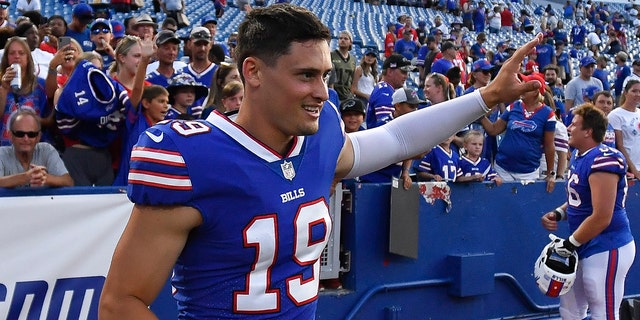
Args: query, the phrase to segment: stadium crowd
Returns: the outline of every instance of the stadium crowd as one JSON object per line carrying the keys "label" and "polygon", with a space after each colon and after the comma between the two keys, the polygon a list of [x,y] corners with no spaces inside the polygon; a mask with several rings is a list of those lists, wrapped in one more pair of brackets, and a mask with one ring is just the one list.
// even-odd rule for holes
{"label": "stadium crowd", "polygon": [[[629,162],[629,175],[639,176],[640,144],[636,130],[640,119],[636,106],[640,101],[640,56],[629,53],[629,41],[640,33],[639,7],[629,5],[625,10],[612,12],[605,3],[568,0],[561,10],[529,3],[474,0],[367,0],[365,6],[412,6],[435,13],[433,21],[415,19],[409,14],[388,17],[383,48],[353,45],[357,42],[350,30],[337,30],[337,44],[331,54],[334,69],[329,79],[330,101],[341,110],[347,131],[364,130],[384,124],[405,113],[463,95],[487,85],[519,44],[511,35],[544,33],[544,41],[523,62],[521,81],[541,81],[541,90],[512,103],[498,105],[488,114],[426,153],[360,178],[363,182],[388,182],[392,176],[402,177],[409,184],[412,180],[459,181],[546,180],[550,192],[556,179],[565,179],[569,146],[567,128],[574,108],[588,101],[611,112],[608,142],[621,150]],[[129,169],[128,164],[137,139],[147,128],[164,119],[204,119],[213,112],[227,113],[231,118],[241,105],[244,90],[234,59],[237,30],[223,30],[227,38],[217,42],[218,20],[231,8],[245,10],[281,1],[214,1],[215,13],[192,22],[185,21],[186,5],[184,1],[153,1],[153,11],[166,13],[164,21],[155,21],[150,12],[139,10],[137,2],[111,0],[111,5],[74,3],[70,21],[61,15],[41,16],[38,0],[30,0],[27,7],[19,0],[15,9],[9,1],[0,1],[0,47],[4,48],[0,65],[0,108],[3,112],[1,125],[0,187],[75,185],[79,186],[126,185]],[[29,116],[39,121],[27,131],[19,127]],[[111,17],[115,11],[131,15],[121,22]],[[62,163],[51,164],[51,152],[59,152]],[[184,126],[198,126],[193,122],[184,122]],[[181,30],[188,30],[185,37],[179,36]],[[563,25],[569,18],[575,25]],[[55,173],[47,167],[56,166]]]}

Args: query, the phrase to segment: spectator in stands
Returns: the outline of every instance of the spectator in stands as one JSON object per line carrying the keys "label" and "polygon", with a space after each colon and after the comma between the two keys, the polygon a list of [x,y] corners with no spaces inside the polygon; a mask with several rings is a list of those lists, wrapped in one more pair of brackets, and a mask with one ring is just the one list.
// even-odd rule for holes
{"label": "spectator in stands", "polygon": [[62,48],[55,53],[49,64],[49,68],[45,82],[46,93],[47,97],[53,97],[54,105],[57,101],[56,96],[56,92],[66,84],[68,78],[75,68],[76,60],[83,52],[81,47],[75,39],[71,39],[70,44]]}
{"label": "spectator in stands", "polygon": [[211,15],[207,15],[202,18],[200,22],[202,26],[208,29],[211,35],[211,38],[212,44],[216,44],[220,45],[223,49],[226,56],[230,56],[229,50],[227,46],[224,42],[216,42],[215,37],[217,33],[217,27],[218,22],[216,17]]}
{"label": "spectator in stands", "polygon": [[231,81],[224,86],[221,92],[222,105],[224,109],[227,114],[231,113],[235,111],[236,112],[240,109],[244,95],[244,89],[243,84],[239,81]]}
{"label": "spectator in stands", "polygon": [[426,43],[419,50],[416,62],[418,68],[419,74],[419,88],[423,88],[427,73],[428,75],[431,71],[431,67],[435,59],[437,54],[440,53],[435,37],[430,35],[425,39]]}
{"label": "spectator in stands", "polygon": [[83,51],[90,51],[94,49],[93,44],[90,38],[90,33],[88,26],[93,19],[93,11],[92,7],[85,3],[79,3],[74,6],[72,13],[72,21],[68,25],[65,35],[74,38],[82,47]]}
{"label": "spectator in stands", "polygon": [[475,11],[475,6],[474,1],[466,0],[465,1],[461,1],[462,15],[462,20],[463,26],[467,28],[469,30],[473,30],[473,18]]}
{"label": "spectator in stands", "polygon": [[439,59],[434,62],[431,67],[431,73],[435,72],[439,73],[443,75],[446,74],[449,69],[454,66],[454,59],[456,58],[456,54],[458,49],[452,41],[445,41],[441,47],[442,58]]}
{"label": "spectator in stands", "polygon": [[[184,0],[162,0],[161,3],[162,10],[166,13],[166,16],[175,20],[178,21],[178,13],[182,13],[185,9],[186,8]],[[178,26],[181,27],[186,27],[184,26]]]}
{"label": "spectator in stands", "polygon": [[500,11],[501,23],[501,27],[500,32],[508,36],[512,34],[513,33],[513,29],[514,19],[513,14],[510,8],[510,4],[506,3],[508,4],[505,4],[501,12]]}
{"label": "spectator in stands", "polygon": [[360,100],[356,99],[347,99],[341,103],[340,107],[341,117],[344,123],[345,127],[345,132],[349,133],[364,130],[362,126],[364,122],[365,114],[365,106]]}
{"label": "spectator in stands", "polygon": [[[218,66],[209,60],[208,55],[212,45],[211,36],[209,29],[202,27],[196,27],[191,30],[188,44],[190,51],[190,63],[182,69],[182,71],[190,74],[195,80],[197,82],[207,87],[211,87],[211,82],[214,73]],[[196,104],[202,105],[205,101],[200,101]]]}
{"label": "spectator in stands", "polygon": [[459,67],[455,66],[448,70],[448,71],[446,75],[445,75],[453,87],[454,89],[455,97],[462,96],[464,93],[464,87],[461,82],[461,71]]}
{"label": "spectator in stands", "polygon": [[175,33],[178,29],[178,26],[176,20],[172,18],[168,17],[162,22],[160,30],[169,30]]}
{"label": "spectator in stands", "polygon": [[169,101],[170,107],[164,119],[175,119],[182,115],[188,115],[198,120],[202,114],[203,106],[199,104],[199,101],[204,101],[208,93],[208,88],[199,83],[188,73],[180,73],[173,78],[167,88],[169,95]]}
{"label": "spectator in stands", "polygon": [[586,38],[588,32],[586,28],[583,24],[583,19],[578,17],[576,17],[576,25],[574,25],[571,29],[570,35],[571,39],[570,39],[572,44],[576,49],[580,49],[584,46]]}
{"label": "spectator in stands", "polygon": [[10,1],[0,1],[0,28],[9,27],[14,28],[17,26],[9,21],[9,16],[8,9],[10,6]]}
{"label": "spectator in stands", "polygon": [[542,71],[544,76],[545,81],[549,87],[553,99],[557,110],[560,114],[562,119],[566,116],[566,112],[564,102],[565,98],[564,93],[564,86],[561,81],[558,75],[558,67],[552,64],[548,64]]}
{"label": "spectator in stands", "polygon": [[635,178],[640,179],[640,135],[638,135],[638,128],[640,128],[640,109],[637,108],[640,103],[640,80],[633,79],[627,82],[624,88],[623,95],[620,101],[621,105],[610,112],[608,116],[608,119],[615,131],[616,148],[621,151],[627,161],[628,166],[628,170]]}
{"label": "spectator in stands", "polygon": [[0,147],[0,187],[4,188],[27,187],[40,187],[44,186],[53,187],[73,186],[73,182],[56,149],[46,142],[40,142],[41,134],[41,123],[39,118],[31,109],[21,109],[13,113],[9,121],[9,127],[11,135],[11,146]]}
{"label": "spectator in stands", "polygon": [[557,59],[556,55],[555,46],[554,47],[555,41],[550,37],[545,37],[545,40],[540,45],[536,46],[537,58],[536,60],[539,66],[539,70],[543,70],[546,65],[551,64],[557,64]]}
{"label": "spectator in stands", "polygon": [[501,24],[502,18],[501,20],[500,6],[496,5],[494,5],[493,9],[488,13],[487,18],[489,22],[489,33],[498,34],[500,31],[502,26]]}
{"label": "spectator in stands", "polygon": [[181,42],[177,35],[173,32],[168,30],[162,30],[155,36],[155,42],[157,49],[156,53],[157,61],[150,64],[147,70],[153,70],[147,73],[146,80],[153,84],[162,86],[166,88],[168,86],[170,79],[174,77],[186,64],[178,60],[177,60],[179,48]]}
{"label": "spectator in stands", "polygon": [[58,38],[65,35],[67,28],[67,24],[63,17],[59,15],[54,15],[48,18],[47,24],[49,32],[46,37],[48,38],[43,39],[39,46],[41,50],[54,54],[56,53],[58,45]]}
{"label": "spectator in stands", "polygon": [[593,31],[588,33],[586,38],[586,42],[589,50],[590,51],[586,54],[594,57],[594,58],[598,56],[600,53],[600,48],[602,44],[601,34],[603,33],[602,27],[596,27]]}
{"label": "spectator in stands", "polygon": [[521,12],[520,18],[521,30],[526,33],[529,34],[533,34],[533,32],[535,28],[534,24],[529,13],[526,9],[522,9]]}
{"label": "spectator in stands", "polygon": [[[597,92],[603,90],[603,85],[601,81],[593,76],[594,68],[595,70],[596,61],[593,57],[588,56],[581,58],[580,65],[580,72],[579,76],[573,79],[566,85],[565,92],[565,107],[568,113],[571,112],[574,107],[583,104],[585,101],[584,96],[587,91]],[[566,121],[570,121],[570,117]]]}
{"label": "spectator in stands", "polygon": [[470,49],[469,55],[472,59],[472,61],[474,61],[485,58],[487,51],[485,47],[484,48],[484,44],[487,40],[487,35],[483,32],[481,32],[477,34],[476,39],[476,43],[473,44]]}
{"label": "spectator in stands", "polygon": [[533,49],[529,54],[525,64],[523,73],[527,75],[534,73],[539,73],[540,69],[539,65],[537,61],[538,54],[537,53],[537,49]]}
{"label": "spectator in stands", "polygon": [[558,76],[562,81],[563,84],[567,84],[572,78],[571,65],[571,57],[565,49],[565,42],[561,41],[556,41],[556,58],[558,69]]}
{"label": "spectator in stands", "polygon": [[127,117],[125,131],[123,138],[120,164],[113,185],[118,186],[127,186],[129,170],[129,164],[131,153],[141,134],[146,130],[160,121],[164,120],[168,110],[169,93],[164,87],[157,85],[146,86],[143,92],[141,103],[141,107],[136,110],[131,116]]}
{"label": "spectator in stands", "polygon": [[596,59],[596,67],[594,70],[593,76],[601,81],[603,85],[603,90],[611,90],[611,85],[608,78],[609,70],[608,72],[607,67],[609,62],[607,56],[603,55],[599,55]]}
{"label": "spectator in stands", "polygon": [[[396,89],[391,97],[391,103],[393,106],[393,111],[378,121],[377,126],[383,125],[401,116],[417,110],[419,104],[425,103],[424,101],[418,98],[417,92],[408,88],[401,87]],[[410,172],[412,160],[408,159],[402,161],[401,166],[397,163],[393,164],[374,172],[359,177],[361,182],[381,183],[390,182],[393,177],[399,177],[403,182],[403,188],[408,189],[412,182]],[[418,160],[423,155],[419,155]]]}
{"label": "spectator in stands", "polygon": [[18,0],[16,4],[16,12],[20,14],[23,14],[28,11],[41,11],[41,4],[40,0]]}
{"label": "spectator in stands", "polygon": [[617,31],[612,29],[608,31],[608,38],[606,47],[604,48],[603,53],[605,53],[609,55],[614,55],[623,50],[623,48],[620,40],[617,36]]}
{"label": "spectator in stands", "polygon": [[145,81],[145,71],[150,59],[155,53],[153,39],[143,40],[134,36],[125,36],[118,46],[115,50],[115,62],[110,66],[109,71],[110,76],[124,87],[127,90],[132,106],[137,107],[142,95],[143,87],[152,84]]}
{"label": "spectator in stands", "polygon": [[32,58],[34,62],[34,71],[39,78],[45,79],[47,75],[47,71],[49,67],[49,63],[53,56],[51,53],[44,51],[39,48],[40,40],[36,26],[30,22],[23,22],[15,28],[15,35],[25,39],[29,47]]}
{"label": "spectator in stands", "polygon": [[[47,99],[44,80],[36,76],[34,63],[28,43],[19,37],[13,37],[8,40],[4,50],[4,53],[0,61],[1,82],[0,89],[0,110],[3,114],[2,118],[0,144],[8,146],[11,142],[9,128],[9,118],[12,113],[19,109],[30,108],[38,115],[46,118],[51,113],[47,105]],[[22,79],[20,88],[13,88],[9,85],[16,75],[16,71],[10,66],[15,63],[20,65]],[[52,125],[52,122],[44,121],[42,127],[48,127]],[[46,134],[43,140],[47,141],[49,139]]]}
{"label": "spectator in stands", "polygon": [[631,74],[631,69],[626,63],[628,59],[628,54],[622,51],[616,54],[614,59],[615,63],[615,78],[613,88],[614,88],[615,100],[617,106],[622,92],[624,80]]}
{"label": "spectator in stands", "polygon": [[366,115],[366,123],[367,129],[377,127],[382,120],[389,117],[394,110],[392,100],[392,96],[396,89],[403,87],[408,76],[408,72],[414,69],[412,62],[401,55],[394,53],[384,61],[382,69],[382,79],[375,87],[371,94]]}
{"label": "spectator in stands", "polygon": [[556,13],[552,10],[551,9],[548,13],[547,24],[547,28],[548,30],[552,30],[556,29],[559,22],[559,20],[555,14]]}
{"label": "spectator in stands", "polygon": [[633,80],[640,80],[640,58],[636,58],[632,63],[631,74],[624,79],[622,88],[625,88],[628,81]]}
{"label": "spectator in stands", "polygon": [[426,105],[430,106],[452,99],[456,97],[454,85],[450,83],[448,79],[444,75],[437,73],[430,73],[426,78],[424,88],[424,93],[427,100]]}
{"label": "spectator in stands", "polygon": [[470,86],[465,90],[464,94],[468,94],[487,85],[491,81],[492,75],[492,70],[494,66],[485,59],[481,59],[476,61],[472,64],[471,72],[472,70],[471,77]]}
{"label": "spectator in stands", "polygon": [[153,39],[157,25],[155,21],[147,14],[143,14],[137,17],[135,22],[133,26],[136,31],[136,35],[140,38],[144,40]]}
{"label": "spectator in stands", "polygon": [[137,18],[134,16],[130,16],[124,19],[125,33],[127,35],[131,35],[138,36],[137,31],[135,27],[135,22],[136,24]]}
{"label": "spectator in stands", "polygon": [[439,15],[439,14],[435,16],[434,21],[434,29],[437,29],[441,31],[442,33],[442,37],[445,39],[449,39],[450,34],[449,33],[449,28],[443,23],[443,19],[441,15]]}
{"label": "spectator in stands", "polygon": [[378,54],[377,49],[371,48],[367,48],[365,51],[360,63],[355,70],[351,87],[351,91],[356,97],[362,101],[364,105],[368,104],[369,98],[373,90],[375,85],[378,81],[377,58]]}
{"label": "spectator in stands", "polygon": [[494,182],[497,186],[501,185],[503,181],[493,168],[491,164],[487,159],[482,157],[483,146],[484,142],[484,136],[482,132],[477,130],[470,130],[463,136],[463,146],[467,153],[461,156],[458,162],[458,166],[460,170],[460,175],[457,177],[456,182],[487,181]]}
{"label": "spectator in stands", "polygon": [[385,58],[387,58],[394,52],[395,44],[397,40],[395,29],[396,27],[395,23],[390,22],[388,23],[387,24],[387,30],[384,42],[385,50]]}
{"label": "spectator in stands", "polygon": [[[116,13],[127,13],[131,12],[131,0],[110,0],[109,3],[110,5]],[[154,10],[155,8],[155,3],[154,5]]]}
{"label": "spectator in stands", "polygon": [[213,85],[210,87],[209,92],[204,105],[205,109],[203,111],[202,118],[206,119],[213,110],[217,110],[224,113],[224,109],[222,105],[221,92],[225,85],[233,81],[240,81],[240,76],[236,64],[222,63],[217,69],[211,81]]}
{"label": "spectator in stands", "polygon": [[564,29],[564,22],[561,20],[559,20],[557,25],[556,28],[552,29],[553,37],[553,38],[557,46],[558,41],[563,41],[563,43],[567,43],[568,41],[568,37],[566,32]]}
{"label": "spectator in stands", "polygon": [[[333,87],[338,94],[340,101],[352,97],[351,88],[353,80],[353,76],[356,68],[356,57],[349,52],[353,49],[353,36],[349,31],[344,30],[339,32],[338,44],[338,48],[337,48],[331,52],[331,60],[334,66],[333,71],[336,77]],[[411,35],[410,29],[406,29],[409,30],[409,35]]]}
{"label": "spectator in stands", "polygon": [[410,29],[404,29],[403,35],[401,39],[397,40],[394,48],[394,52],[402,55],[406,58],[410,60],[416,57],[418,53],[419,48],[417,43],[412,40],[412,33]]}
{"label": "spectator in stands", "polygon": [[[397,29],[396,34],[397,38],[399,39],[403,38],[404,32],[406,30],[410,30],[411,32],[412,37],[410,39],[413,41],[418,41],[418,35],[417,31],[413,28],[412,21],[413,21],[411,16],[407,15],[404,18],[403,22],[403,26]],[[434,24],[437,17],[437,15],[435,19],[434,17]]]}
{"label": "spectator in stands", "polygon": [[[603,111],[606,117],[613,110],[614,102],[614,98],[609,91],[604,90],[596,93],[593,98],[594,103],[593,103],[595,107]],[[608,122],[606,131],[602,143],[612,148],[616,148],[615,130],[612,124]]]}
{"label": "spectator in stands", "polygon": [[575,11],[575,8],[571,2],[571,0],[567,0],[565,4],[563,6],[563,16],[566,20],[567,19],[573,20]]}
{"label": "spectator in stands", "polygon": [[459,156],[451,147],[455,135],[453,135],[434,147],[421,159],[417,168],[416,169],[416,176],[418,181],[438,181],[455,182],[457,177],[462,174],[458,164]]}
{"label": "spectator in stands", "polygon": [[508,47],[507,43],[503,41],[501,41],[496,44],[496,51],[492,60],[490,61],[494,68],[492,74],[497,74],[498,73],[500,68],[504,62],[508,59],[508,55],[506,51]]}
{"label": "spectator in stands", "polygon": [[110,44],[112,48],[116,48],[119,43],[125,35],[125,27],[123,23],[116,20],[111,20],[112,30],[112,37],[111,42]]}
{"label": "spectator in stands", "polygon": [[555,114],[551,108],[543,104],[543,94],[545,90],[544,78],[539,74],[533,74],[528,76],[522,75],[521,79],[525,82],[536,81],[542,83],[539,92],[529,92],[523,95],[521,99],[513,103],[507,111],[496,121],[492,122],[486,117],[481,118],[481,123],[488,135],[495,136],[505,131],[505,135],[499,146],[495,166],[496,171],[505,181],[528,180],[536,180],[539,176],[538,170],[542,154],[546,156],[547,163],[546,190],[551,193],[555,185],[556,173],[553,166],[555,150],[554,144],[555,122]]}
{"label": "spectator in stands", "polygon": [[473,30],[478,33],[483,32],[485,31],[486,17],[486,9],[484,1],[479,1],[478,3],[478,7],[474,9],[473,16]]}
{"label": "spectator in stands", "polygon": [[112,30],[112,26],[109,20],[99,18],[94,21],[90,28],[91,36],[91,40],[94,44],[95,50],[102,58],[104,68],[107,69],[115,59],[115,53],[114,49],[111,45],[111,41],[113,37]]}
{"label": "spectator in stands", "polygon": [[426,21],[422,20],[418,22],[418,28],[416,28],[416,30],[418,37],[418,42],[420,45],[424,45],[427,35],[429,35],[430,31],[426,29]]}
{"label": "spectator in stands", "polygon": [[[568,134],[566,126],[562,122],[561,114],[555,105],[555,101],[550,87],[546,85],[544,96],[544,103],[552,109],[554,110],[554,116],[556,121],[556,125],[554,133],[554,144],[555,150],[553,167],[556,174],[556,179],[565,179],[566,175],[568,154],[569,150],[568,139]],[[546,156],[542,155],[540,159],[540,165],[538,170],[540,174],[539,179],[544,179],[547,175],[547,169]]]}

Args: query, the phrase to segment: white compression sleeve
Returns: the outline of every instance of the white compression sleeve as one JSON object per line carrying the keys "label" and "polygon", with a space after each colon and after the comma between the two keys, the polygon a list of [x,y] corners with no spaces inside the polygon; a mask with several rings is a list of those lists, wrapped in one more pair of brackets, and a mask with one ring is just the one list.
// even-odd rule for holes
{"label": "white compression sleeve", "polygon": [[427,151],[486,113],[490,110],[486,105],[478,90],[470,94],[413,112],[398,118],[380,127],[356,132],[348,134],[353,146],[354,156],[354,164],[346,178],[351,178],[372,172],[381,168]]}

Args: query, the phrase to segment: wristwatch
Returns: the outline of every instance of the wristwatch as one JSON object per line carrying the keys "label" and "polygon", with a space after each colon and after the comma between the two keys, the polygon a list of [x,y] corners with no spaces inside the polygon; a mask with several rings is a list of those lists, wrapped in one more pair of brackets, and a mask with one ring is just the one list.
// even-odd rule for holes
{"label": "wristwatch", "polygon": [[555,180],[556,176],[556,172],[554,171],[548,171],[547,173],[547,177],[551,177],[550,176],[554,178]]}

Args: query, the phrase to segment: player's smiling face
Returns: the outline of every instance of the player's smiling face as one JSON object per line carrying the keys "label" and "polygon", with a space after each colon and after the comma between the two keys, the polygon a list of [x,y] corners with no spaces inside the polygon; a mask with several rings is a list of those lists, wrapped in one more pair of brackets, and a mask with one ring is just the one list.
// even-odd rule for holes
{"label": "player's smiling face", "polygon": [[325,79],[331,69],[330,48],[325,40],[310,40],[303,42],[293,42],[290,46],[289,54],[283,55],[278,58],[275,65],[268,65],[263,61],[259,60],[260,74],[259,83],[263,105],[261,112],[271,128],[272,134],[281,135],[287,140],[290,136],[311,135],[318,131],[319,123],[319,117],[324,101],[328,99],[328,93]]}

